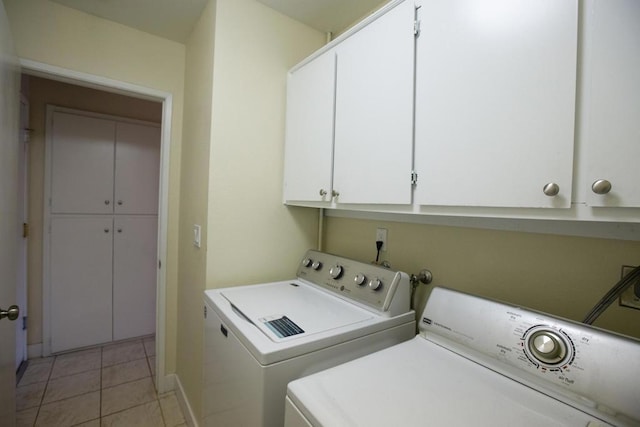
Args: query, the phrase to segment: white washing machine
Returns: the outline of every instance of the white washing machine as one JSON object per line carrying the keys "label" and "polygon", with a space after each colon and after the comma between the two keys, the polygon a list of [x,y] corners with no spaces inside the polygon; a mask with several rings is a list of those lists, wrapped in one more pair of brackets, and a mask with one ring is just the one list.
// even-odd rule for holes
{"label": "white washing machine", "polygon": [[308,251],[300,265],[295,279],[272,283],[207,290],[205,294],[203,421],[206,426],[274,427],[283,425],[286,387],[291,380],[340,364],[410,339],[415,336],[415,313],[410,308],[410,280],[406,273],[393,271],[382,267],[316,251]]}
{"label": "white washing machine", "polygon": [[419,333],[414,339],[344,364],[289,383],[286,401],[286,427],[399,426],[407,427],[418,426],[640,426],[640,341],[548,315],[442,288],[434,288],[422,316]]}

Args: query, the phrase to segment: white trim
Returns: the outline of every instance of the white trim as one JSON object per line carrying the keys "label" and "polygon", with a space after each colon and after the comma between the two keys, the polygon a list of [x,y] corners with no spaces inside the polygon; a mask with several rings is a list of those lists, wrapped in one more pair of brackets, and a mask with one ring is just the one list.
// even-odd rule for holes
{"label": "white trim", "polygon": [[[171,140],[173,95],[169,92],[159,90],[91,74],[80,72],[26,59],[19,60],[23,72],[32,75],[38,75],[87,87],[95,88],[138,98],[159,101],[163,103],[162,115],[160,177],[158,220],[158,258],[163,267],[158,270],[157,281],[156,361],[157,365],[156,382],[159,392],[173,390],[173,383],[165,373],[165,363],[166,303],[166,282],[168,213],[169,163]],[[47,234],[43,228],[43,240]],[[43,320],[47,319],[43,309]],[[47,322],[43,322],[43,331]]]}
{"label": "white trim", "polygon": [[43,357],[42,346],[41,342],[37,344],[29,345],[27,347],[27,355],[28,359],[40,358]]}
{"label": "white trim", "polygon": [[175,382],[175,394],[184,416],[186,424],[191,427],[198,427],[198,417],[194,414],[193,409],[190,405],[178,375],[170,375],[174,378],[171,379]]}

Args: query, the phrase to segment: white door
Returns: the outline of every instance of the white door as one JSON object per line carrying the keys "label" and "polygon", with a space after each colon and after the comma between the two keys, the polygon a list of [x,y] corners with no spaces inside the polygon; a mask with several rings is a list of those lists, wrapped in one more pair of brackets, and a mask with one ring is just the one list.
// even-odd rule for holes
{"label": "white door", "polygon": [[115,125],[113,121],[61,112],[53,112],[51,144],[47,147],[51,150],[51,213],[109,214],[113,212],[114,143],[115,133]]}
{"label": "white door", "polygon": [[[0,243],[0,304],[0,308],[6,310],[15,303],[16,293],[18,240],[19,236],[18,195],[19,111],[19,89],[20,79],[18,63],[6,14],[2,3],[0,1],[0,54],[3,58],[0,62]],[[15,425],[15,345],[16,341],[15,326],[8,318],[1,318],[0,324],[0,419],[2,424],[10,427]]]}
{"label": "white door", "polygon": [[415,6],[413,1],[405,1],[337,46],[336,108],[334,166],[334,190],[339,193],[337,202],[344,203],[411,204],[411,176],[413,151],[414,37]]}
{"label": "white door", "polygon": [[119,214],[157,214],[158,208],[159,182],[160,152],[160,128],[156,126],[127,123],[116,123],[115,159],[115,198],[114,213]]}
{"label": "white door", "polygon": [[115,215],[114,220],[113,273],[113,340],[119,340],[141,336],[155,333],[156,307],[156,301],[157,225],[157,216],[149,216]]}
{"label": "white door", "polygon": [[[421,29],[416,48],[416,108],[415,165],[418,176],[416,202],[423,205],[461,206],[569,208],[571,204],[578,21],[578,1],[534,0],[424,0],[418,14]],[[557,196],[546,195],[543,190],[547,184],[557,184]]]}
{"label": "white door", "polygon": [[330,50],[289,74],[287,81],[286,132],[284,176],[284,201],[310,201],[325,202],[331,200],[335,86],[335,50]]}
{"label": "white door", "polygon": [[[610,0],[606,1],[592,1],[585,3],[587,10],[585,14],[585,56],[589,61],[585,64],[589,77],[586,84],[589,95],[585,110],[588,126],[585,141],[587,156],[587,205],[594,206],[640,207],[640,169],[637,162],[640,157],[640,3],[636,0]],[[610,184],[610,191],[605,188],[592,188],[596,182],[607,180]]]}
{"label": "white door", "polygon": [[112,216],[79,216],[59,215],[51,217],[50,248],[50,285],[51,291],[50,308],[51,348],[53,353],[112,341],[112,267],[113,221]]}

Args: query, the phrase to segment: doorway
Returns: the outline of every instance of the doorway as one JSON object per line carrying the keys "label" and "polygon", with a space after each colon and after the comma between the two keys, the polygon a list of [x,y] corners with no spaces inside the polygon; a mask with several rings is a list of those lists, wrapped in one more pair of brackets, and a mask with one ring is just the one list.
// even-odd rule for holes
{"label": "doorway", "polygon": [[[26,60],[22,60],[23,73],[33,78],[43,78],[86,89],[97,89],[107,93],[123,95],[138,101],[154,102],[158,106],[161,125],[160,187],[159,196],[158,227],[158,262],[156,294],[156,310],[157,314],[156,327],[156,349],[157,359],[156,382],[159,392],[166,391],[173,389],[173,383],[166,378],[164,370],[165,328],[165,275],[164,270],[161,266],[165,264],[168,202],[168,175],[172,101],[172,94],[113,80]],[[42,354],[42,344],[34,343],[29,348],[30,356]],[[29,324],[44,324],[41,312],[39,320],[37,314],[32,312]],[[42,306],[41,294],[40,301],[32,301],[32,306]],[[38,206],[33,206],[30,212],[38,212]],[[30,260],[35,259],[31,253]],[[42,248],[39,244],[40,256]],[[39,257],[41,264],[43,256]],[[38,215],[42,215],[41,208]]]}

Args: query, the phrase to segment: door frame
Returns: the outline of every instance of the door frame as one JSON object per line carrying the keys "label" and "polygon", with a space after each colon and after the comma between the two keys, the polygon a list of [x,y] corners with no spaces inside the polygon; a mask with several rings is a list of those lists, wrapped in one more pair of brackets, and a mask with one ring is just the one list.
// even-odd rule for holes
{"label": "door frame", "polygon": [[[160,171],[158,219],[158,257],[159,267],[157,272],[156,297],[156,384],[159,392],[171,391],[174,387],[174,377],[166,375],[165,369],[166,327],[166,268],[168,217],[169,167],[171,140],[173,97],[172,93],[91,74],[72,70],[26,59],[20,58],[20,64],[23,73],[128,96],[155,101],[162,103]],[[45,347],[43,342],[43,351]]]}
{"label": "door frame", "polygon": [[[23,236],[20,244],[18,256],[19,258],[19,269],[16,290],[16,304],[20,306],[20,317],[16,326],[16,369],[28,359],[27,344],[28,339],[27,335],[25,317],[29,315],[27,310],[28,300],[28,226],[23,226]],[[28,224],[28,207],[29,201],[28,197],[29,163],[29,137],[30,133],[29,124],[29,102],[26,96],[21,91],[20,96],[20,119],[19,140],[20,146],[19,163],[19,204],[18,208],[19,212],[20,220],[23,224]]]}

